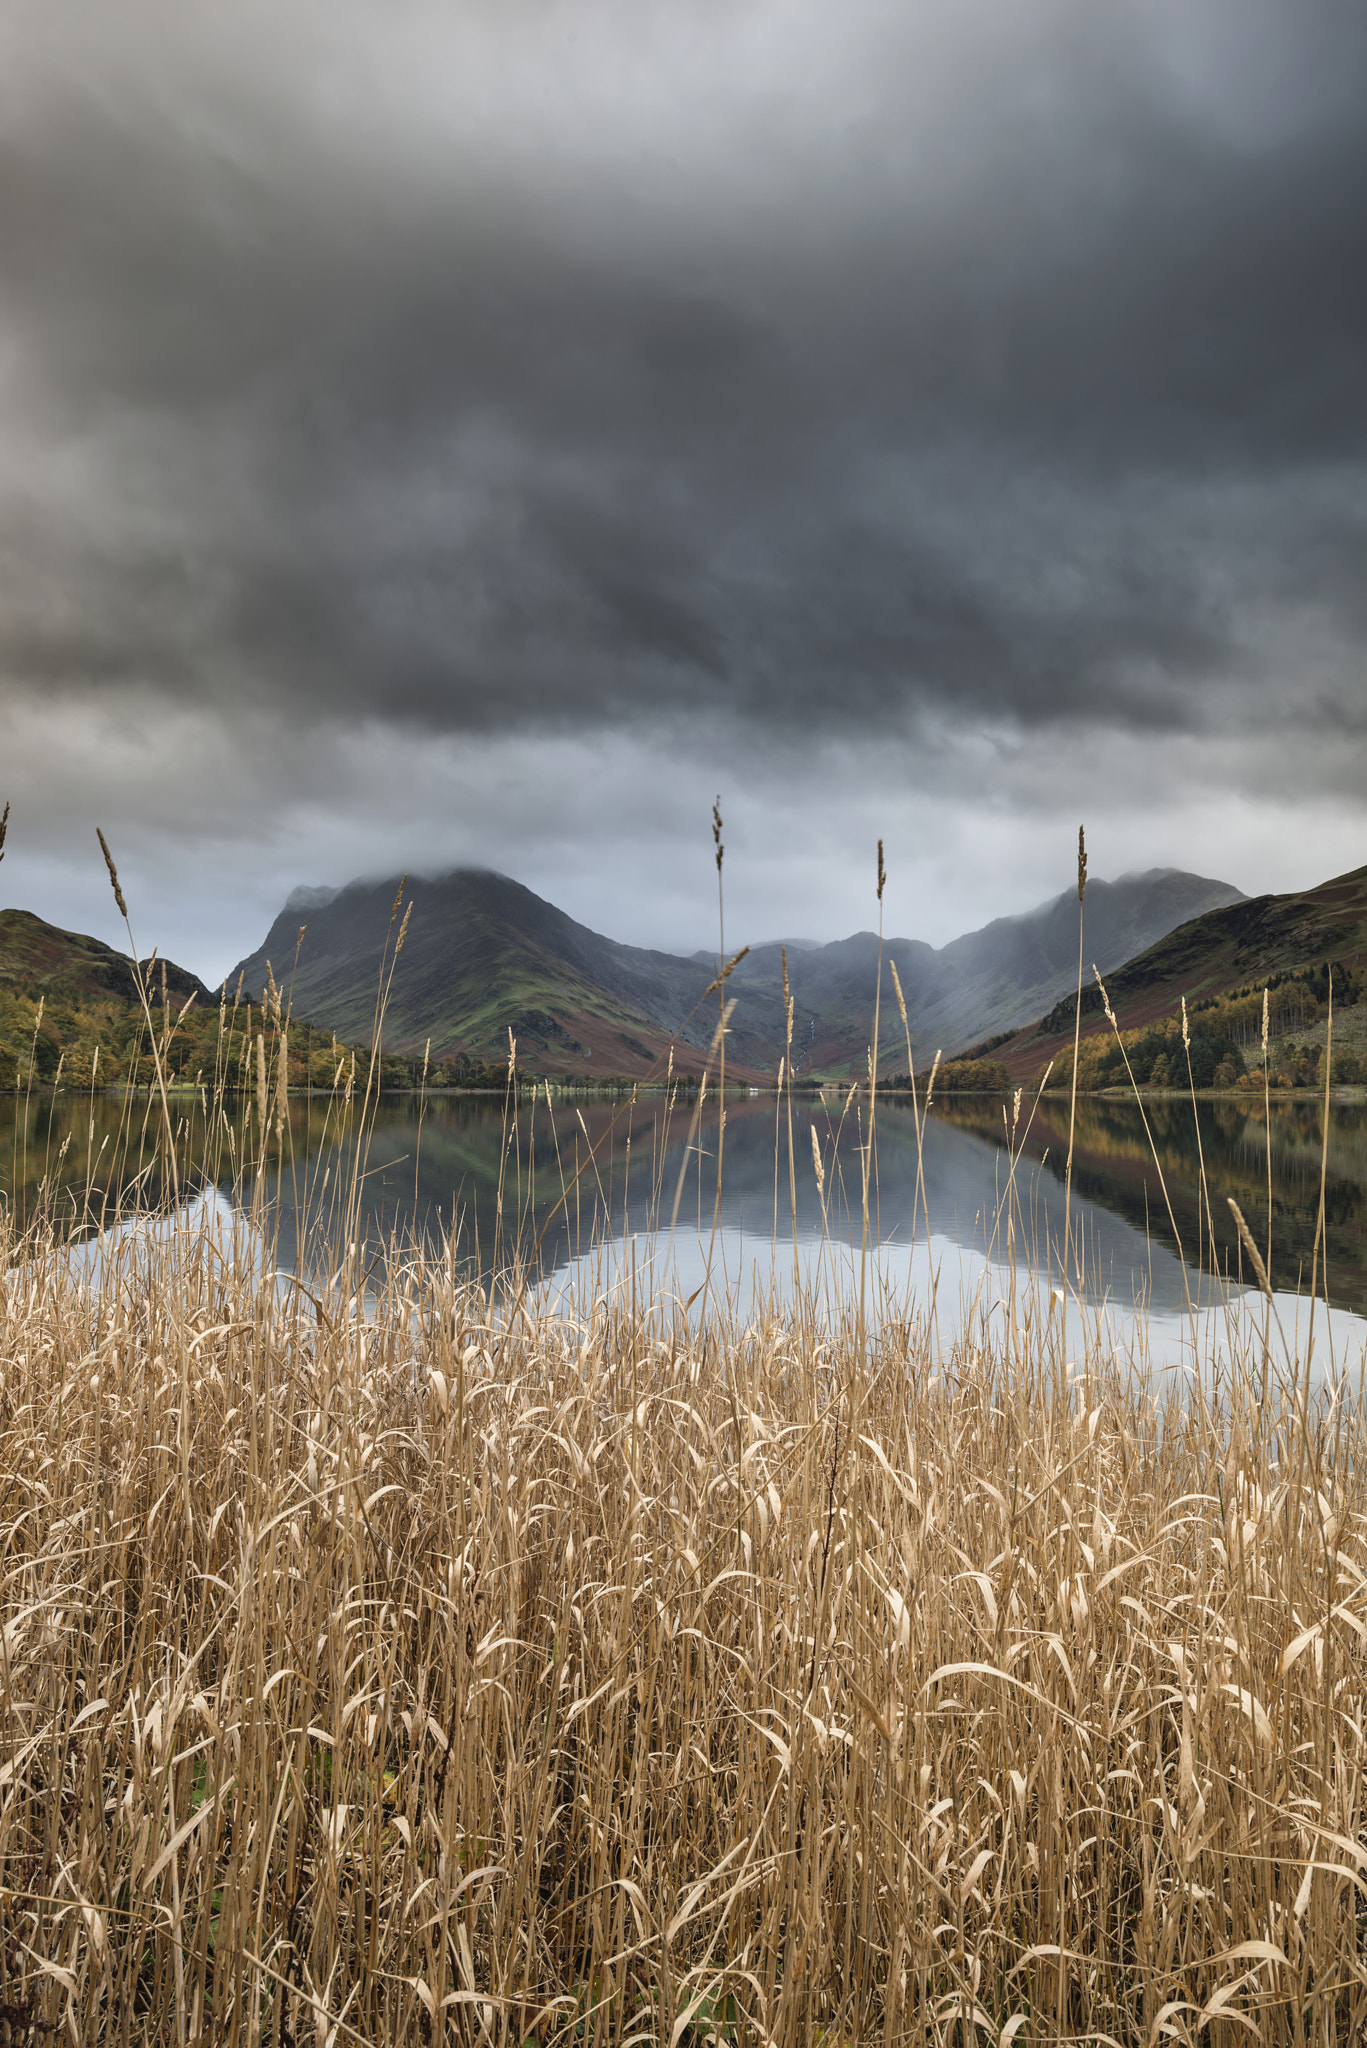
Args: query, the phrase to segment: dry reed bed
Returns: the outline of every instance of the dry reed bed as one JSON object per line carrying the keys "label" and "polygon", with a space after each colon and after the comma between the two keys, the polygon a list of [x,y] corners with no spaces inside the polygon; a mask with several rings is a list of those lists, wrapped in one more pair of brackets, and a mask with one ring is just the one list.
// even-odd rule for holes
{"label": "dry reed bed", "polygon": [[1367,1577],[1361,1407],[1294,1395],[1160,1412],[1128,1368],[1096,1358],[1066,1391],[1045,1322],[1006,1347],[933,1352],[925,1330],[883,1323],[860,1371],[855,1329],[812,1313],[709,1320],[701,1339],[663,1308],[634,1317],[607,1303],[560,1322],[490,1303],[439,1263],[394,1259],[366,1308],[339,1281],[314,1304],[199,1245],[149,1253],[135,1280],[86,1291],[59,1251],[37,1247],[0,1281],[0,1466],[3,1488],[0,2014],[20,2041],[44,2027],[76,2042],[761,2041],[1350,2040],[1362,2031]]}

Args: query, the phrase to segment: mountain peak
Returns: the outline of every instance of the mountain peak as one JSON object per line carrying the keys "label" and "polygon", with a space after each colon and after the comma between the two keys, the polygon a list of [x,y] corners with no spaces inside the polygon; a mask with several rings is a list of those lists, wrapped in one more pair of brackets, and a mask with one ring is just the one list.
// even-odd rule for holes
{"label": "mountain peak", "polygon": [[284,914],[304,913],[325,907],[333,902],[341,891],[337,888],[325,885],[297,885],[289,894],[283,907]]}
{"label": "mountain peak", "polygon": [[[463,1050],[485,1059],[506,1057],[510,1031],[532,1069],[590,1077],[661,1070],[673,1043],[675,1071],[696,1069],[709,1054],[717,1017],[704,996],[716,972],[715,955],[701,950],[690,958],[624,945],[591,930],[514,879],[489,868],[464,867],[407,880],[413,915],[391,982],[383,1037],[394,1049],[445,1056]],[[1000,919],[941,948],[861,931],[826,945],[789,943],[788,970],[795,1008],[794,1063],[800,1074],[853,1072],[865,1057],[881,958],[897,965],[918,1057],[940,1045],[947,1053],[1042,1015],[1076,979],[1077,897],[1071,888],[1031,913]],[[300,948],[293,986],[295,1012],[355,1042],[370,1033],[381,962],[393,940],[398,875],[294,892],[258,952],[240,966],[248,987],[264,985],[267,958],[278,968]],[[1109,971],[1197,914],[1245,899],[1233,885],[1167,868],[1091,885],[1086,898],[1088,957]],[[773,1075],[787,1042],[779,943],[753,947],[727,986],[736,1001],[727,1033],[727,1069],[739,1079]]]}

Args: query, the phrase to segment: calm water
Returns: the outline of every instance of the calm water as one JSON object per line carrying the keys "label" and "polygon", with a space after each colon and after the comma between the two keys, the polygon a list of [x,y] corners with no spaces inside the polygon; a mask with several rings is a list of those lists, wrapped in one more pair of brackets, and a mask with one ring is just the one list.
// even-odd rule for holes
{"label": "calm water", "polygon": [[[728,1277],[793,1272],[787,1124],[770,1097],[728,1102],[719,1204],[716,1200],[718,1132],[715,1100],[695,1128],[691,1108],[655,1101],[522,1104],[509,1124],[500,1100],[470,1096],[429,1099],[420,1123],[414,1097],[384,1097],[363,1158],[358,1235],[457,1230],[464,1250],[484,1268],[515,1245],[547,1276],[566,1269],[594,1243],[646,1249],[678,1212],[671,1250],[682,1285],[703,1268],[699,1237]],[[1130,1305],[1140,1293],[1160,1315],[1179,1310],[1196,1276],[1238,1269],[1238,1244],[1226,1197],[1237,1199],[1260,1244],[1268,1241],[1269,1128],[1260,1106],[1233,1101],[1200,1104],[1172,1100],[1146,1105],[1159,1165],[1134,1104],[1088,1100],[1078,1104],[1072,1211],[1083,1240],[1085,1294]],[[1044,1103],[1010,1149],[1000,1104],[977,1098],[936,1106],[919,1151],[910,1106],[882,1099],[871,1189],[872,1231],[886,1261],[906,1256],[909,1277],[926,1282],[947,1254],[965,1270],[1055,1259],[1063,1231],[1067,1101]],[[165,1205],[171,1192],[146,1102],[65,1097],[0,1101],[10,1140],[0,1148],[0,1185],[22,1213],[31,1213],[44,1179],[75,1220],[122,1196]],[[836,1098],[794,1102],[793,1145],[797,1242],[808,1261],[822,1247],[831,1272],[860,1233],[860,1128]],[[1279,1290],[1308,1286],[1320,1185],[1322,1109],[1300,1102],[1273,1107],[1270,1126],[1272,1279]],[[1327,1291],[1337,1309],[1367,1313],[1367,1105],[1347,1101],[1331,1105],[1325,1197]],[[351,1163],[324,1108],[297,1099],[265,1170],[283,1265],[308,1260],[299,1243],[299,1214],[327,1207]],[[206,1144],[203,1114],[181,1105],[182,1182],[232,1199],[239,1186],[227,1143]],[[825,1207],[812,1162],[814,1128],[826,1170]],[[1009,1183],[1015,1197],[1008,1245],[1001,1202]],[[1200,1194],[1202,1153],[1209,1201]]]}

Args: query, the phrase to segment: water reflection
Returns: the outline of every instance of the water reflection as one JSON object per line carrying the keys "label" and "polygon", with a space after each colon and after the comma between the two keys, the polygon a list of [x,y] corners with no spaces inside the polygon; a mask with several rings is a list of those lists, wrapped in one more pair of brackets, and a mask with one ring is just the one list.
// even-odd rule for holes
{"label": "water reflection", "polygon": [[[516,1250],[545,1278],[606,1240],[641,1241],[678,1221],[673,1241],[721,1245],[724,1270],[757,1271],[792,1264],[791,1246],[857,1245],[862,1232],[860,1125],[857,1109],[801,1098],[793,1104],[791,1159],[787,1113],[770,1096],[728,1102],[719,1197],[717,1108],[664,1101],[521,1102],[511,1118],[499,1099],[474,1096],[414,1097],[383,1097],[368,1132],[341,1131],[332,1105],[296,1098],[280,1131],[269,1133],[259,1179],[253,1107],[186,1098],[175,1108],[180,1194],[208,1193],[263,1212],[283,1267],[309,1265],[308,1225],[370,1239],[456,1232],[463,1253],[484,1272]],[[1078,1102],[1072,1209],[1086,1299],[1131,1303],[1138,1292],[1159,1314],[1179,1313],[1215,1272],[1239,1275],[1240,1248],[1226,1198],[1237,1199],[1260,1243],[1271,1233],[1273,1283],[1286,1290],[1309,1287],[1320,1186],[1322,1111],[1311,1103],[1273,1104],[1270,1126],[1258,1101],[1192,1104],[1175,1098],[1147,1104],[1148,1128],[1134,1103],[1088,1099]],[[1010,1147],[999,1104],[976,1098],[937,1104],[918,1145],[915,1117],[906,1101],[882,1099],[870,1172],[870,1240],[913,1272],[928,1243],[994,1265],[1056,1271],[1063,1234],[1067,1099],[1044,1098]],[[75,1233],[93,1231],[123,1208],[167,1206],[174,1195],[157,1104],[61,1096],[14,1102],[8,1161],[0,1154],[0,1183],[22,1221],[44,1199]],[[1367,1310],[1367,1110],[1349,1102],[1331,1104],[1325,1190],[1325,1239],[1316,1261],[1330,1300],[1343,1309]],[[823,1160],[824,1191],[813,1168],[813,1131]],[[339,1198],[355,1182],[354,1208],[345,1216]]]}
{"label": "water reflection", "polygon": [[[1077,1102],[1073,1189],[1175,1252],[1200,1271],[1240,1272],[1241,1253],[1228,1199],[1236,1199],[1266,1256],[1274,1286],[1291,1291],[1308,1287],[1314,1263],[1331,1301],[1358,1312],[1367,1307],[1367,1107],[1360,1101],[1331,1101],[1325,1171],[1325,1236],[1315,1261],[1324,1123],[1322,1106],[1305,1100],[1271,1104],[1270,1127],[1261,1100],[1236,1098],[1201,1102],[1198,1115],[1190,1101],[1175,1097],[1149,1100],[1142,1114],[1134,1103],[1103,1098]],[[1060,1178],[1068,1147],[1067,1098],[1046,1097],[1037,1107],[1024,1142],[1025,1154]],[[946,1106],[943,1118],[964,1133],[987,1136],[992,1122],[983,1104]]]}

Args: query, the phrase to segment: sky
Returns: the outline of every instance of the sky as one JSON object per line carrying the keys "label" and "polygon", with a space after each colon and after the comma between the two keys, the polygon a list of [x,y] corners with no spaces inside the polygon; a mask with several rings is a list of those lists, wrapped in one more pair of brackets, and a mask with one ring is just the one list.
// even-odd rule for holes
{"label": "sky", "polygon": [[1081,820],[1095,876],[1177,865],[1256,891],[1302,887],[1367,861],[1367,13],[1358,0],[451,0],[233,0],[9,0],[0,15],[0,794],[12,807],[0,901],[124,944],[94,834],[102,825],[118,860],[137,938],[215,981],[258,943],[292,887],[470,863],[500,868],[610,936],[684,951],[718,942],[710,805],[721,797],[727,942],[834,937],[875,925],[875,840],[886,841],[888,930],[935,943],[1070,887]]}

